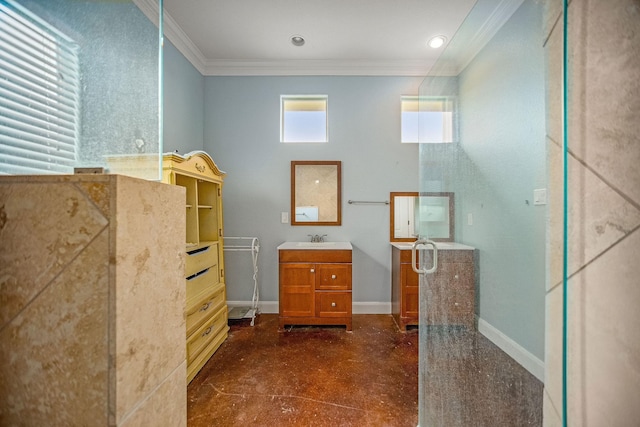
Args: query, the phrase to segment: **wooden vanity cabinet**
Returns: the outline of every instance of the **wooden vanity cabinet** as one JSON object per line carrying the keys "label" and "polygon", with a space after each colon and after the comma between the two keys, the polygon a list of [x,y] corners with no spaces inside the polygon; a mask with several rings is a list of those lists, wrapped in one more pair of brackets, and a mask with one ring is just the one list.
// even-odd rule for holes
{"label": "wooden vanity cabinet", "polygon": [[[439,249],[438,254],[438,270],[428,277],[426,319],[428,325],[460,325],[475,329],[475,275],[474,252],[473,248],[465,247],[465,249]],[[412,270],[411,263],[411,250],[408,246],[404,248],[392,245],[392,314],[401,330],[405,330],[407,326],[419,325],[419,275]]]}
{"label": "wooden vanity cabinet", "polygon": [[348,331],[352,330],[352,250],[279,250],[279,326],[281,330],[287,325],[345,325]]}
{"label": "wooden vanity cabinet", "polygon": [[185,244],[186,258],[185,275],[186,297],[186,340],[187,362],[187,381],[190,382],[228,336],[228,315],[224,269],[222,205],[222,189],[224,173],[218,169],[211,157],[204,152],[198,151],[183,156],[171,153],[163,155],[163,182],[186,188],[185,210],[186,214],[186,240]]}

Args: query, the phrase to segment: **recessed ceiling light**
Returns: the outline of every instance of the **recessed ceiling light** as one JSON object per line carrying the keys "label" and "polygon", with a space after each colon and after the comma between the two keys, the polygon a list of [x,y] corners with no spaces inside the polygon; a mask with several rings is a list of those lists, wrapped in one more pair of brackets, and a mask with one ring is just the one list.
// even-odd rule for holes
{"label": "recessed ceiling light", "polygon": [[298,35],[292,35],[290,41],[291,39],[291,43],[295,46],[301,46],[305,44],[305,40],[302,36]]}
{"label": "recessed ceiling light", "polygon": [[435,36],[428,41],[428,45],[432,48],[436,49],[441,47],[445,44],[446,40],[446,36]]}

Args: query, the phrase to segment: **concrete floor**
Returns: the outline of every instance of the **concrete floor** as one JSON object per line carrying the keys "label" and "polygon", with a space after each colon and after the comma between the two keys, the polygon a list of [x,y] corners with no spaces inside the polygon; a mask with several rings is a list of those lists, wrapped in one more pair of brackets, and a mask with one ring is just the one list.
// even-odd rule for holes
{"label": "concrete floor", "polygon": [[[418,330],[401,333],[390,315],[353,315],[353,332],[346,332],[344,327],[287,327],[285,331],[278,332],[278,316],[274,314],[260,314],[252,328],[247,321],[233,322],[229,337],[188,386],[188,423],[189,427],[212,426],[402,426],[415,427],[418,423]],[[435,329],[430,335],[435,338],[427,356],[433,371],[427,377],[425,392],[429,397],[430,424],[446,426],[504,426],[541,425],[542,409],[542,384],[480,334],[463,330],[444,333]]]}

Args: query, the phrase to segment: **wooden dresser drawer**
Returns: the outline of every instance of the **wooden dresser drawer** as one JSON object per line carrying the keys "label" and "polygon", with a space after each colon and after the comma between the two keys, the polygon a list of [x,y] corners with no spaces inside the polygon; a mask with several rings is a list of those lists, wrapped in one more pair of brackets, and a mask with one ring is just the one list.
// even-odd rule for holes
{"label": "wooden dresser drawer", "polygon": [[214,313],[218,311],[226,302],[225,288],[224,284],[219,283],[211,288],[211,292],[203,298],[193,304],[187,304],[186,317],[186,324],[187,338],[207,319]]}
{"label": "wooden dresser drawer", "polygon": [[316,312],[319,317],[342,317],[351,316],[352,295],[351,292],[316,292]]}
{"label": "wooden dresser drawer", "polygon": [[217,336],[220,331],[227,327],[227,307],[223,306],[210,320],[206,322],[193,334],[187,339],[187,363],[191,363],[213,339]]}
{"label": "wooden dresser drawer", "polygon": [[314,263],[337,262],[352,263],[352,250],[281,250],[279,253],[279,262],[307,262]]}
{"label": "wooden dresser drawer", "polygon": [[213,244],[193,251],[188,251],[186,257],[186,261],[185,276],[188,277],[210,267],[217,266],[218,262],[218,244]]}
{"label": "wooden dresser drawer", "polygon": [[351,264],[318,264],[316,267],[316,289],[321,290],[351,290],[351,285],[352,268]]}
{"label": "wooden dresser drawer", "polygon": [[208,268],[196,274],[189,277],[185,280],[186,284],[186,292],[187,306],[188,306],[202,298],[203,295],[210,292],[219,282],[218,272],[218,268]]}

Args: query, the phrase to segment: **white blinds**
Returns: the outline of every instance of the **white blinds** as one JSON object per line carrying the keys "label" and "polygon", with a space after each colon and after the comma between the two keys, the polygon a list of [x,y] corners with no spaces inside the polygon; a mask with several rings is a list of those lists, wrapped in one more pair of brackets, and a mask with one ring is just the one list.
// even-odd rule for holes
{"label": "white blinds", "polygon": [[76,158],[76,150],[79,132],[79,82],[78,47],[74,42],[13,0],[1,0],[0,5],[0,174],[72,173]]}

